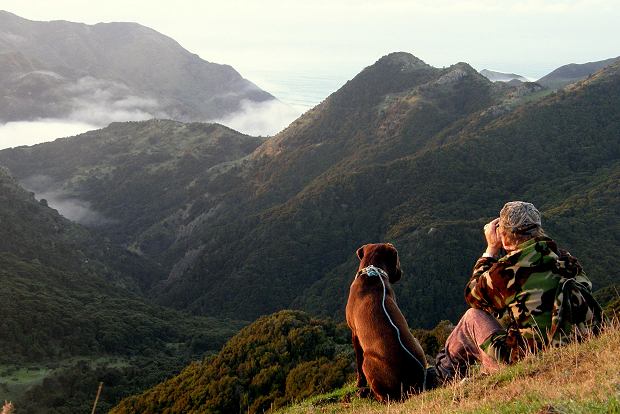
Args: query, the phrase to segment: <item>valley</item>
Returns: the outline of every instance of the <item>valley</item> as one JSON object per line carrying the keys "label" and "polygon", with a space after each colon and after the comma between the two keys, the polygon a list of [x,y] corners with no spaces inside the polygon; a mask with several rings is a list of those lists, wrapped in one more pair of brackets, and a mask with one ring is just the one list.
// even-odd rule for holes
{"label": "valley", "polygon": [[[474,262],[484,251],[483,227],[508,200],[530,200],[543,212],[543,229],[581,261],[602,304],[617,309],[620,187],[620,62],[615,59],[563,67],[534,83],[514,73],[479,72],[465,61],[437,68],[406,52],[391,53],[378,59],[274,136],[251,136],[207,120],[236,112],[247,98],[260,103],[275,100],[229,66],[210,63],[188,52],[173,40],[137,23],[85,25],[67,22],[33,22],[1,11],[0,55],[1,121],[66,116],[85,106],[86,82],[106,91],[103,102],[146,114],[130,121],[106,122],[103,128],[41,144],[0,150],[0,373],[0,399],[14,400],[18,413],[68,413],[89,411],[99,382],[105,382],[99,410],[118,413],[203,411],[207,405],[214,412],[263,412],[348,385],[354,360],[343,313],[349,286],[357,268],[356,248],[369,242],[391,242],[398,248],[404,275],[395,286],[401,310],[431,356],[466,308],[462,292]],[[148,76],[139,73],[156,54],[160,62]],[[39,42],[18,45],[10,32]]]}

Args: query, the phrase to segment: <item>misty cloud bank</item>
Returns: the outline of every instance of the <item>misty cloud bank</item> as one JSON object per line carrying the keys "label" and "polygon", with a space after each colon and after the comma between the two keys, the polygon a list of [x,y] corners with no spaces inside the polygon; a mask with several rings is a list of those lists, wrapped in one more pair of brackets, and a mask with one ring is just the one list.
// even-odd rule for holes
{"label": "misty cloud bank", "polygon": [[99,126],[75,120],[61,119],[41,119],[34,121],[27,121],[9,122],[5,124],[0,124],[0,149],[8,148],[25,145],[33,145],[44,142],[51,141],[57,138],[67,137],[77,135],[97,128],[98,130]]}
{"label": "misty cloud bank", "polygon": [[35,175],[21,181],[21,185],[26,189],[35,193],[36,200],[46,200],[49,207],[57,210],[61,215],[70,220],[89,227],[100,226],[113,223],[115,221],[106,217],[92,208],[89,202],[75,198],[60,188],[59,184],[54,181],[51,177],[42,175]]}
{"label": "misty cloud bank", "polygon": [[113,122],[140,121],[155,118],[168,118],[167,114],[161,109],[160,105],[156,99],[134,95],[126,85],[122,83],[88,77],[83,77],[75,83],[66,87],[66,93],[72,97],[71,101],[72,113],[66,118],[104,127]]}
{"label": "misty cloud bank", "polygon": [[[91,130],[103,128],[114,122],[140,121],[155,118],[170,118],[161,102],[149,96],[143,96],[122,82],[100,79],[90,76],[86,76],[74,81],[70,81],[55,72],[46,72],[44,76],[54,78],[58,83],[54,88],[54,95],[62,97],[64,108],[57,108],[59,116],[38,119],[30,121],[19,121],[0,124],[0,149],[26,145],[31,145],[80,134]],[[212,119],[207,122],[217,122],[243,133],[256,136],[272,136],[279,132],[300,116],[303,110],[275,100],[260,102],[242,100],[240,111],[219,119]]]}
{"label": "misty cloud bank", "polygon": [[[24,145],[32,145],[60,138],[72,136],[96,129],[103,128],[113,122],[140,121],[155,118],[167,118],[167,114],[162,110],[158,100],[135,95],[127,86],[122,83],[88,77],[83,77],[75,82],[62,85],[58,95],[67,97],[69,110],[67,115],[57,118],[44,118],[31,121],[19,121],[0,124],[0,149]],[[50,72],[49,76],[61,76]]]}
{"label": "misty cloud bank", "polygon": [[254,102],[245,100],[241,102],[242,107],[241,110],[233,114],[220,119],[212,120],[207,122],[216,122],[227,126],[235,130],[249,135],[258,136],[271,136],[276,134],[288,126],[293,121],[301,115],[301,111],[281,102],[277,100],[273,100],[264,102]]}

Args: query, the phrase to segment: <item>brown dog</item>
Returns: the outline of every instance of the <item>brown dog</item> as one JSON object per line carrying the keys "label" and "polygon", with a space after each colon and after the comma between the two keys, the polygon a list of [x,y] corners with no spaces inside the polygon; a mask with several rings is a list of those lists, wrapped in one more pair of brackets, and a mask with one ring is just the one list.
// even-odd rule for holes
{"label": "brown dog", "polygon": [[357,383],[361,395],[368,394],[368,386],[378,401],[401,400],[409,394],[422,391],[426,387],[427,365],[425,355],[417,340],[411,334],[407,323],[396,303],[394,293],[390,284],[399,281],[402,275],[397,251],[392,244],[367,244],[356,250],[360,261],[359,270],[350,288],[350,292],[346,308],[346,318],[351,331],[357,366]]}

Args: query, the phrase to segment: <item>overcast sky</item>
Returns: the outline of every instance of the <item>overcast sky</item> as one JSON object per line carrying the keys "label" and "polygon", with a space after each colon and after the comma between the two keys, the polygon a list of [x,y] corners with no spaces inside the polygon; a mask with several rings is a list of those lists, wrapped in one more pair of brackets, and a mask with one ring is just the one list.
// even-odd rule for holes
{"label": "overcast sky", "polygon": [[155,1],[151,0],[108,0],[101,2],[78,0],[0,0],[0,8],[33,20],[50,20],[59,19],[88,23],[119,21],[134,21],[155,29],[179,41],[182,46],[209,61],[230,64],[251,80],[254,72],[279,70],[306,73],[336,74],[348,78],[390,51],[408,51],[434,66],[445,66],[464,60],[478,69],[486,68],[519,73],[532,78],[537,78],[564,64],[599,60],[620,55],[620,0],[386,0],[364,1],[342,0],[222,0],[218,1],[202,0]]}

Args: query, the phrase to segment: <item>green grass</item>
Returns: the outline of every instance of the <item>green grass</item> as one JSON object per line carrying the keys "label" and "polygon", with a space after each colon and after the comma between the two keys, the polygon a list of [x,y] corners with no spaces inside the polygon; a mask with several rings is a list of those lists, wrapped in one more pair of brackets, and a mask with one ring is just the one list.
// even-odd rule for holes
{"label": "green grass", "polygon": [[538,101],[539,100],[553,93],[554,91],[550,89],[542,89],[542,90],[529,94],[521,98],[520,103],[521,104]]}
{"label": "green grass", "polygon": [[0,400],[16,401],[28,388],[41,383],[49,375],[53,372],[53,369],[37,366],[23,367],[19,367],[7,365],[2,365],[0,368]]}
{"label": "green grass", "polygon": [[77,357],[73,357],[58,361],[38,364],[22,364],[18,365],[4,364],[0,365],[0,401],[15,401],[20,399],[26,391],[35,386],[40,384],[47,378],[53,375],[71,367],[80,361],[86,361],[92,369],[97,367],[118,368],[123,368],[131,366],[129,362],[123,358],[111,357],[99,357],[95,358]]}

